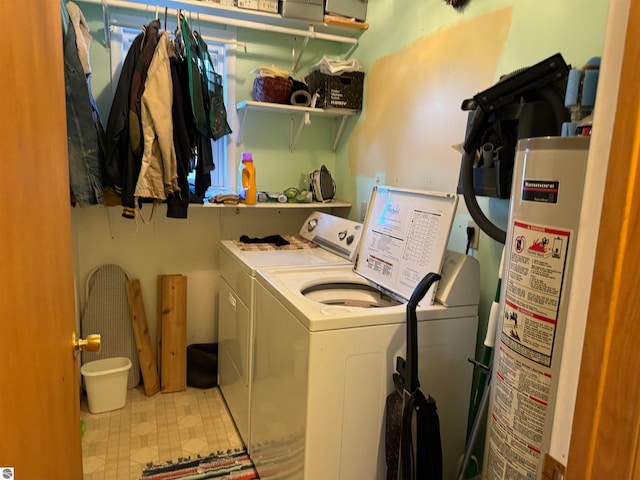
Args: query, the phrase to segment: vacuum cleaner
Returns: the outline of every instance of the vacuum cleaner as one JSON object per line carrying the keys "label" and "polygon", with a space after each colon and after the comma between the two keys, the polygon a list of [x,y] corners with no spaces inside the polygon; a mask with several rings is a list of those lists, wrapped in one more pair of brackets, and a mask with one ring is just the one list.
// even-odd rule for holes
{"label": "vacuum cleaner", "polygon": [[407,305],[406,330],[406,360],[400,357],[396,357],[396,371],[393,375],[395,390],[387,397],[385,426],[386,430],[385,443],[387,470],[387,480],[443,480],[443,463],[439,421],[436,402],[431,396],[425,397],[421,391],[418,376],[417,320],[416,309],[419,303],[433,284],[440,279],[440,275],[432,272],[426,275],[415,288]]}

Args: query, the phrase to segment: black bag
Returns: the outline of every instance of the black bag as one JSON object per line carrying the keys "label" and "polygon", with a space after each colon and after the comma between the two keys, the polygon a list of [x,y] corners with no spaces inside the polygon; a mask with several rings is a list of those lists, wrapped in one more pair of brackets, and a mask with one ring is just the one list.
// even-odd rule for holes
{"label": "black bag", "polygon": [[335,182],[326,166],[322,165],[320,169],[316,170],[310,174],[310,185],[314,200],[321,202],[326,202],[330,201],[334,198],[336,189]]}

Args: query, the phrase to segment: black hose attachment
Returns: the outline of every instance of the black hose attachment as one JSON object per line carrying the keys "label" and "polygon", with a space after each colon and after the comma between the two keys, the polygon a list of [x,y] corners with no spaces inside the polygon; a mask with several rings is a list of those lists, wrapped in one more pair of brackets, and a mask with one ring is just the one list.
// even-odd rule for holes
{"label": "black hose attachment", "polygon": [[504,244],[506,240],[506,232],[495,225],[488,219],[480,207],[477,201],[474,190],[473,178],[474,158],[476,150],[480,147],[481,137],[477,132],[483,123],[486,115],[479,106],[473,114],[472,122],[472,128],[469,132],[465,141],[461,166],[462,178],[462,188],[464,201],[471,216],[477,224],[479,228],[497,242]]}

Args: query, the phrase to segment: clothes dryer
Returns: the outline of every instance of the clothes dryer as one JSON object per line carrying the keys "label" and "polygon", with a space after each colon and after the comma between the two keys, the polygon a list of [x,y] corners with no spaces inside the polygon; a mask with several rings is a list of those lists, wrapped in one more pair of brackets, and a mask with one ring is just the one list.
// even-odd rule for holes
{"label": "clothes dryer", "polygon": [[299,268],[257,269],[255,299],[255,342],[251,403],[251,456],[261,478],[321,479],[386,478],[384,423],[386,397],[393,390],[392,377],[397,356],[405,356],[406,302],[419,280],[431,270],[442,274],[435,293],[417,307],[419,375],[422,390],[436,398],[440,418],[446,479],[454,475],[457,460],[464,450],[467,414],[473,369],[467,359],[474,356],[479,292],[479,264],[474,258],[445,250],[457,202],[456,196],[378,187],[373,193],[355,265]]}
{"label": "clothes dryer", "polygon": [[254,305],[254,283],[255,273],[258,268],[271,267],[335,265],[352,265],[362,231],[360,223],[314,210],[301,227],[297,236],[283,235],[290,245],[278,247],[274,244],[262,243],[244,243],[238,240],[225,240],[221,242],[218,335],[218,384],[244,443],[250,449],[249,430],[249,405],[250,401]]}

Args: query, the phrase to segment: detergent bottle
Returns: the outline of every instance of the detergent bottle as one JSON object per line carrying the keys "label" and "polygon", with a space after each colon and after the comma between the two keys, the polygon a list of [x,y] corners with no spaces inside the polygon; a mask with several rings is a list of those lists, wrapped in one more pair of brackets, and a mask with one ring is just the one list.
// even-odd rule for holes
{"label": "detergent bottle", "polygon": [[241,163],[239,167],[238,178],[238,193],[240,202],[247,204],[256,204],[257,200],[257,189],[256,184],[255,169],[251,153],[243,152],[241,158]]}

